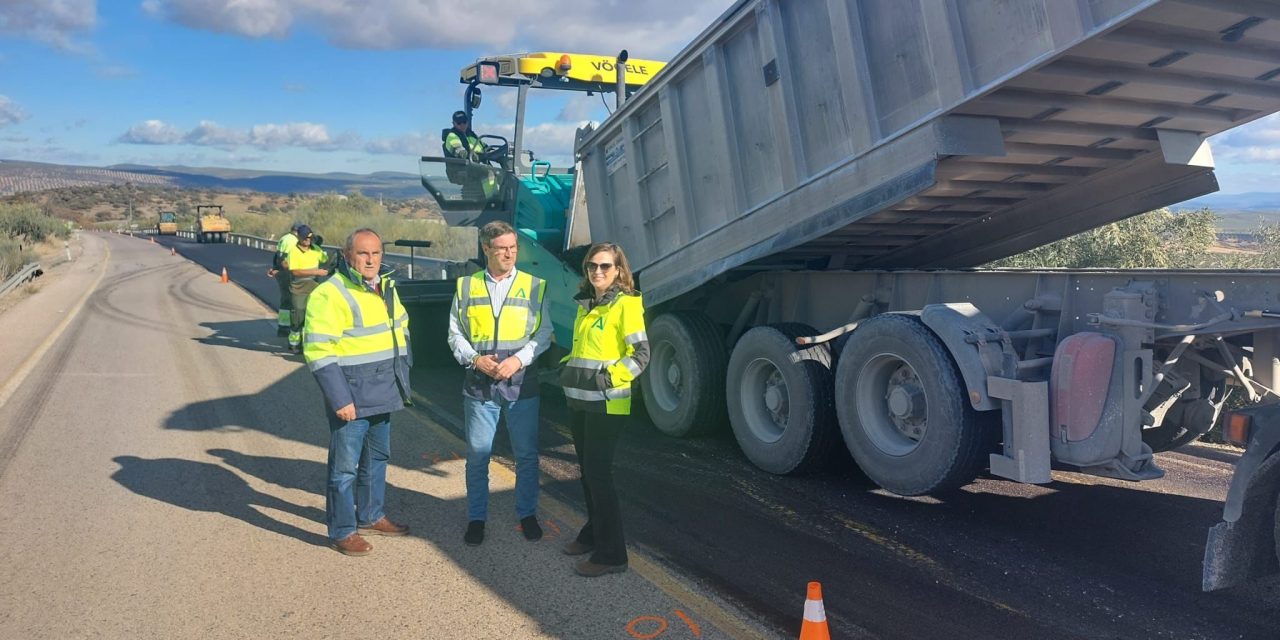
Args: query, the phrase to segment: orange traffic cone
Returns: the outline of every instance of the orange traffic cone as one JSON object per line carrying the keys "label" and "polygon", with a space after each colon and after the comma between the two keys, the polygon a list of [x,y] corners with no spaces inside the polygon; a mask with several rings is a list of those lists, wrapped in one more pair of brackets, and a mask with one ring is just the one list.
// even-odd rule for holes
{"label": "orange traffic cone", "polygon": [[821,586],[819,582],[808,582],[808,591],[804,609],[803,622],[799,640],[831,640],[821,593]]}
{"label": "orange traffic cone", "polygon": [[225,267],[223,267],[221,275],[221,280],[220,278],[221,283],[228,283],[229,279],[227,271]]}

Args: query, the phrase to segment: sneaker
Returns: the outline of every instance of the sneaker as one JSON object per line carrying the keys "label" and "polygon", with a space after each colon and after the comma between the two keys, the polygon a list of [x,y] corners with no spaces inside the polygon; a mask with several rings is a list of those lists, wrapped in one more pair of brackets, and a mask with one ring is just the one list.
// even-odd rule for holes
{"label": "sneaker", "polygon": [[567,555],[572,556],[582,555],[594,551],[594,546],[585,544],[580,542],[575,539],[571,541],[562,547],[562,552]]}
{"label": "sneaker", "polygon": [[485,521],[479,520],[474,520],[469,522],[464,537],[464,542],[470,546],[478,546],[483,542],[484,538]]}
{"label": "sneaker", "polygon": [[341,553],[351,556],[361,556],[369,554],[372,550],[372,545],[368,542],[358,533],[354,533],[340,540],[334,541],[330,541],[330,546]]}
{"label": "sneaker", "polygon": [[520,524],[522,532],[525,538],[530,541],[535,541],[540,540],[543,536],[543,532],[536,517],[531,515],[521,519]]}
{"label": "sneaker", "polygon": [[611,573],[620,573],[627,571],[627,564],[615,565],[607,565],[595,563],[588,559],[584,559],[575,564],[575,571],[580,575],[586,577],[597,577]]}
{"label": "sneaker", "polygon": [[401,536],[406,535],[409,531],[409,527],[392,522],[385,516],[371,524],[358,526],[358,532],[367,535],[396,536]]}

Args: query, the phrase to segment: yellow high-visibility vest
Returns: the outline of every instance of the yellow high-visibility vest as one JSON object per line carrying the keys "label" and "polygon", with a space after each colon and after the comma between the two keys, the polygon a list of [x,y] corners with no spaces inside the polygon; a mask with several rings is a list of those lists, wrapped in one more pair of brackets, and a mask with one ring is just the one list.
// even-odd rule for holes
{"label": "yellow high-visibility vest", "polygon": [[400,301],[393,282],[387,274],[380,277],[381,296],[345,270],[341,270],[312,290],[307,307],[303,338],[303,353],[308,366],[319,382],[326,398],[336,410],[354,401],[359,417],[398,410],[409,397],[409,380],[408,369],[412,362],[407,313]]}
{"label": "yellow high-visibility vest", "polygon": [[306,250],[295,244],[286,254],[285,258],[289,269],[293,270],[316,269],[327,260],[327,254],[323,248],[314,246]]}
{"label": "yellow high-visibility vest", "polygon": [[[648,359],[648,342],[644,319],[643,301],[640,294],[630,295],[618,293],[589,310],[580,304],[575,321],[571,353],[561,361],[564,365],[560,379],[570,408],[591,412],[624,415],[630,415],[632,381],[643,371]],[[610,385],[603,389],[600,381],[600,372],[607,372]]]}
{"label": "yellow high-visibility vest", "polygon": [[457,279],[457,291],[460,320],[473,348],[482,355],[510,354],[524,347],[540,326],[542,301],[546,291],[542,280],[522,271],[516,271],[515,278],[496,318],[491,303],[484,270],[470,276]]}

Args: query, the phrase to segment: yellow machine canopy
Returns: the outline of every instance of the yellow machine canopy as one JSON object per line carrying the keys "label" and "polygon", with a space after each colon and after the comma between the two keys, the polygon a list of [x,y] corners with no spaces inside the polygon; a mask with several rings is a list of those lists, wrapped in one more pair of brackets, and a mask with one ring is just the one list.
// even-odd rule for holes
{"label": "yellow machine canopy", "polygon": [[[470,84],[480,73],[479,84],[502,85],[508,86],[541,80],[543,88],[560,88],[572,90],[611,91],[616,81],[616,58],[609,56],[552,52],[530,53],[484,57],[460,71],[460,82]],[[662,69],[666,63],[652,60],[630,59],[625,62],[625,81],[627,86],[633,89],[644,85]],[[493,67],[488,63],[497,63],[497,76],[485,75],[483,67]],[[559,79],[559,86],[553,81]]]}

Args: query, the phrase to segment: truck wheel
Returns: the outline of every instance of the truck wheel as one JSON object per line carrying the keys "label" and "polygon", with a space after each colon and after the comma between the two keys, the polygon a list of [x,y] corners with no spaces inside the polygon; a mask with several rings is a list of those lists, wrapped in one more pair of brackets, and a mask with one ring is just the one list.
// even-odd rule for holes
{"label": "truck wheel", "polygon": [[695,312],[673,312],[659,316],[648,328],[651,353],[651,359],[640,381],[645,408],[653,424],[665,434],[680,437],[710,432],[725,423],[724,383],[727,358],[723,335],[712,321],[703,314]]}
{"label": "truck wheel", "polygon": [[788,323],[754,328],[743,334],[733,349],[728,368],[726,390],[729,421],[742,451],[755,466],[774,474],[802,473],[820,467],[830,456],[840,437],[833,404],[833,376],[830,347],[824,343],[801,349],[793,342],[797,336],[818,334],[817,330],[804,324]]}
{"label": "truck wheel", "polygon": [[860,468],[882,488],[901,495],[919,495],[953,489],[972,481],[985,465],[988,453],[993,451],[998,431],[970,405],[958,370],[942,342],[917,317],[897,314],[884,314],[866,321],[851,334],[840,355],[835,382],[837,414],[846,445]]}

